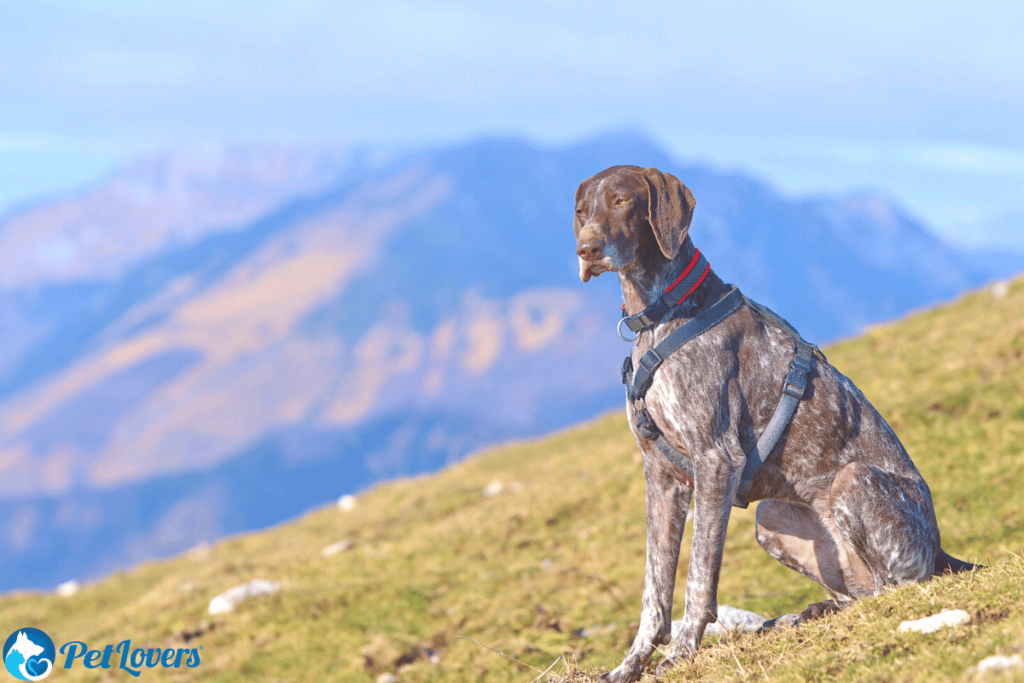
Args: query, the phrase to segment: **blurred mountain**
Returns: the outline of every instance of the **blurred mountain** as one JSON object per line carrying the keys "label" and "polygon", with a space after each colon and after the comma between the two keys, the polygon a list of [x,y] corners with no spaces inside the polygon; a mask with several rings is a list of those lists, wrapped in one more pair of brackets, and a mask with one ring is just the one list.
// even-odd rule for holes
{"label": "blurred mountain", "polygon": [[540,149],[516,140],[493,140],[422,152],[376,167],[352,151],[322,148],[240,148],[201,157],[166,156],[144,160],[84,194],[19,211],[0,222],[0,589],[47,587],[70,578],[88,578],[146,558],[167,555],[227,533],[271,525],[338,496],[390,477],[434,470],[486,445],[551,431],[623,404],[617,369],[629,347],[614,334],[621,300],[613,277],[580,284],[571,229],[573,193],[579,181],[615,163],[656,166],[682,177],[699,201],[691,233],[719,274],[790,319],[810,340],[829,341],[1024,268],[1024,258],[981,259],[957,253],[885,198],[866,196],[791,202],[753,178],[678,164],[641,136],[616,134],[564,149]]}

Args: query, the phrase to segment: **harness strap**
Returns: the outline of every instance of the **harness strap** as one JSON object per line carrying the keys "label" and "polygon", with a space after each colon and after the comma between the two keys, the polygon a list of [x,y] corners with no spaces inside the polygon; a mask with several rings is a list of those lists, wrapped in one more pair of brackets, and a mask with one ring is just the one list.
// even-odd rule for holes
{"label": "harness strap", "polygon": [[727,295],[694,318],[668,335],[664,340],[644,354],[638,361],[635,373],[631,355],[625,358],[621,372],[629,401],[633,405],[637,429],[646,438],[652,441],[660,453],[683,473],[685,482],[692,488],[694,472],[692,460],[669,444],[647,410],[644,398],[653,380],[654,373],[668,357],[689,341],[718,324],[745,303],[778,323],[791,334],[797,345],[796,353],[782,387],[782,397],[768,424],[747,457],[733,506],[748,508],[747,498],[757,472],[781,438],[806,390],[808,374],[813,370],[812,359],[816,354],[822,361],[828,361],[816,346],[805,341],[786,320],[769,309],[746,299],[734,285]]}
{"label": "harness strap", "polygon": [[771,453],[791,421],[798,404],[803,398],[807,384],[807,376],[812,370],[812,359],[814,351],[811,345],[799,339],[796,354],[790,365],[790,370],[785,379],[781,398],[773,414],[754,447],[747,455],[743,472],[733,505],[744,508],[748,506],[747,497],[752,486],[754,477],[761,466]]}
{"label": "harness strap", "polygon": [[680,452],[670,445],[664,435],[659,432],[657,436],[653,439],[655,446],[663,456],[679,470],[683,473],[683,482],[692,490],[694,487],[694,472],[692,459]]}
{"label": "harness strap", "polygon": [[728,317],[744,303],[745,298],[737,287],[733,286],[730,292],[723,298],[671,333],[653,348],[647,351],[638,361],[632,383],[628,385],[628,397],[631,402],[642,399],[653,380],[654,373],[667,358],[689,341],[710,329]]}

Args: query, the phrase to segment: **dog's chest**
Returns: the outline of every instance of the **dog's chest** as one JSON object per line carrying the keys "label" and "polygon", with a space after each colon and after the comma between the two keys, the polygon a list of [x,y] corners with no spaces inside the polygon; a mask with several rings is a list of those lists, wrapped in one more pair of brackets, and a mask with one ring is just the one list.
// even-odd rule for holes
{"label": "dog's chest", "polygon": [[[691,441],[689,435],[707,431],[709,422],[714,421],[722,395],[721,388],[728,382],[730,373],[721,358],[721,340],[714,339],[714,335],[704,335],[689,342],[666,359],[658,369],[644,399],[651,416],[663,432],[672,433],[677,437],[669,439],[685,444]],[[633,350],[632,357],[635,366],[641,356],[667,336],[667,332],[637,342]]]}

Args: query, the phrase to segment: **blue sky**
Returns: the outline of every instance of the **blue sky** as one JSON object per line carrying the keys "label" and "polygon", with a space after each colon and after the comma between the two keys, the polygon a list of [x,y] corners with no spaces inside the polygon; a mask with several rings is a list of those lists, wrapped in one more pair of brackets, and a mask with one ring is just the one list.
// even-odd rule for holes
{"label": "blue sky", "polygon": [[621,128],[645,131],[682,159],[755,172],[789,195],[881,189],[957,243],[1024,247],[1024,12],[1023,2],[808,2],[513,2],[283,2],[184,0],[173,2],[0,0],[0,209],[91,181],[125,159],[159,149],[221,141],[347,141],[392,146],[441,144],[491,134],[518,134],[549,145]]}

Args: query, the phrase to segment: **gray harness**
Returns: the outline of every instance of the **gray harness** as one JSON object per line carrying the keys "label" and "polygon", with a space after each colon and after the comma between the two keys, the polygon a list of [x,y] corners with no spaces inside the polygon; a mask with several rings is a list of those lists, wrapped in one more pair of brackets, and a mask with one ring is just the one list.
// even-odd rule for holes
{"label": "gray harness", "polygon": [[[662,455],[684,473],[688,485],[693,488],[693,460],[670,445],[649,414],[645,401],[645,396],[653,381],[654,373],[669,356],[691,340],[715,326],[745,304],[778,323],[791,334],[796,344],[796,353],[782,387],[782,396],[776,409],[753,449],[747,455],[742,476],[733,505],[745,509],[748,505],[747,497],[757,471],[770,454],[790,422],[798,404],[803,398],[814,355],[827,360],[816,346],[805,341],[788,321],[767,308],[748,299],[734,286],[726,296],[671,333],[663,340],[639,358],[635,372],[631,356],[627,356],[622,366],[622,380],[627,388],[627,398],[634,409],[637,428],[644,438],[651,440]],[[637,334],[656,325],[671,308],[663,304],[660,299],[641,313],[631,317],[628,326]]]}

